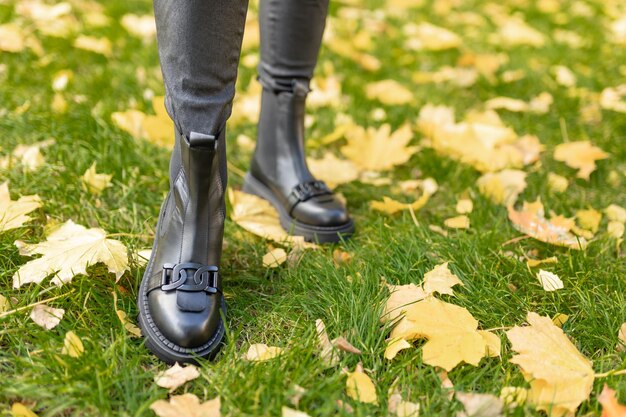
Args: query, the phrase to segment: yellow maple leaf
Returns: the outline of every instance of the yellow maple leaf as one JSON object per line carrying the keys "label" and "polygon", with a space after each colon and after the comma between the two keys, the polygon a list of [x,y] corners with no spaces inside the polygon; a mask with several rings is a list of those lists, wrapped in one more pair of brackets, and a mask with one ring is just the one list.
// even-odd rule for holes
{"label": "yellow maple leaf", "polygon": [[592,208],[588,209],[576,211],[576,219],[580,227],[586,230],[588,230],[594,233],[598,231],[602,217],[602,213]]}
{"label": "yellow maple leaf", "polygon": [[397,201],[387,196],[383,196],[383,201],[371,201],[369,204],[372,209],[386,213],[391,215],[403,210],[407,210],[411,209],[415,211],[420,209],[429,201],[430,195],[425,193],[418,199],[412,203],[405,203]]}
{"label": "yellow maple leaf", "polygon": [[464,285],[458,277],[449,270],[448,266],[448,262],[445,262],[436,266],[430,271],[425,274],[423,286],[424,291],[428,294],[432,294],[436,292],[440,294],[454,295],[453,287],[456,285]]}
{"label": "yellow maple leaf", "polygon": [[425,338],[429,340],[422,349],[424,363],[450,371],[462,362],[477,366],[480,361],[488,352],[488,341],[477,331],[478,323],[466,308],[443,302],[433,297],[429,297],[424,300],[407,307],[405,316],[391,332],[391,339],[404,339],[408,341]]}
{"label": "yellow maple leaf", "polygon": [[127,248],[119,241],[107,238],[105,231],[99,228],[92,228],[88,229],[70,220],[60,226],[48,236],[46,241],[33,244],[25,243],[19,240],[15,242],[21,255],[30,256],[37,254],[44,256],[30,261],[18,269],[13,276],[13,287],[17,288],[26,283],[39,283],[49,275],[54,274],[51,282],[59,286],[69,282],[75,275],[86,274],[87,266],[102,262],[108,267],[108,271],[115,274],[118,280],[128,268],[128,261]]}
{"label": "yellow maple leaf", "polygon": [[263,256],[262,263],[264,267],[269,268],[276,268],[287,260],[287,254],[284,249],[280,248],[274,248]]}
{"label": "yellow maple leaf", "polygon": [[25,405],[19,402],[14,402],[11,407],[11,412],[13,417],[38,417],[38,415]]}
{"label": "yellow maple leaf", "polygon": [[168,400],[157,400],[150,405],[150,409],[159,417],[178,417],[182,416],[189,417],[221,417],[221,404],[220,397],[201,403],[198,397],[193,394],[187,393],[185,394],[172,396]]}
{"label": "yellow maple leaf", "polygon": [[252,362],[260,362],[270,360],[275,358],[279,356],[283,353],[283,349],[279,347],[270,346],[261,343],[257,343],[250,346],[244,358],[245,359]]}
{"label": "yellow maple leaf", "polygon": [[356,164],[361,170],[381,171],[390,169],[397,165],[407,162],[414,153],[418,151],[418,147],[408,145],[413,136],[410,126],[407,123],[392,133],[391,128],[389,124],[384,124],[380,128],[376,129],[372,127],[366,129],[360,126],[356,126],[346,132],[347,145],[342,147],[341,151],[345,156]]}
{"label": "yellow maple leaf", "polygon": [[387,79],[369,84],[365,86],[365,92],[368,99],[373,100],[377,100],[386,105],[402,105],[411,103],[414,100],[412,92],[401,84],[396,81],[391,79]]}
{"label": "yellow maple leaf", "polygon": [[563,176],[550,172],[548,175],[548,185],[551,190],[557,193],[562,193],[566,191],[569,185],[569,182],[567,178]]}
{"label": "yellow maple leaf", "polygon": [[96,162],[93,163],[85,172],[81,178],[85,186],[90,193],[97,195],[101,194],[105,189],[111,186],[112,174],[104,174],[96,172]]}
{"label": "yellow maple leaf", "polygon": [[462,45],[462,40],[458,35],[451,31],[442,27],[437,26],[427,22],[423,22],[418,25],[412,24],[405,25],[404,32],[407,36],[406,47],[413,50],[431,50],[436,51],[456,48]]}
{"label": "yellow maple leaf", "polygon": [[0,25],[0,51],[11,52],[15,53],[20,52],[26,47],[26,35],[22,28],[12,23]]}
{"label": "yellow maple leaf", "polygon": [[403,314],[410,305],[422,300],[428,295],[421,286],[417,286],[413,283],[405,285],[389,285],[390,296],[388,298],[386,302],[380,319],[382,323],[393,321]]}
{"label": "yellow maple leaf", "polygon": [[579,250],[584,249],[587,245],[587,240],[582,237],[576,237],[570,231],[574,224],[573,220],[564,218],[560,215],[549,220],[545,218],[545,214],[543,205],[539,199],[533,203],[524,202],[522,210],[517,212],[511,205],[508,209],[508,216],[515,229],[536,239],[546,243],[567,247]]}
{"label": "yellow maple leaf", "polygon": [[32,219],[27,214],[42,206],[41,200],[37,195],[23,196],[16,200],[11,200],[8,184],[8,182],[5,182],[0,185],[0,232],[2,232],[19,227]]}
{"label": "yellow maple leaf", "polygon": [[378,404],[378,402],[375,385],[369,376],[364,372],[360,363],[359,362],[354,372],[350,372],[346,381],[346,392],[348,396],[358,401],[365,403]]}
{"label": "yellow maple leaf", "polygon": [[133,14],[125,14],[120,21],[121,24],[130,34],[148,41],[152,39],[156,36],[156,25],[154,16],[150,15],[143,15],[141,16]]}
{"label": "yellow maple leaf", "polygon": [[498,35],[494,41],[509,46],[515,46],[524,45],[536,47],[542,47],[545,43],[545,36],[536,29],[530,26],[519,17],[508,17],[500,21]]}
{"label": "yellow maple leaf", "polygon": [[449,218],[444,221],[444,225],[449,228],[458,229],[469,229],[470,227],[470,220],[468,216],[464,215],[460,215],[450,218]]}
{"label": "yellow maple leaf", "polygon": [[359,177],[359,171],[356,165],[351,161],[338,158],[331,152],[326,152],[322,158],[320,159],[307,158],[307,165],[315,177],[325,182],[329,187],[334,188],[338,185],[351,182],[355,180]]}
{"label": "yellow maple leaf", "polygon": [[100,54],[106,57],[111,56],[112,52],[112,45],[111,41],[107,38],[101,37],[102,38],[91,37],[93,36],[79,35],[75,40],[73,46],[77,48],[96,53]]}
{"label": "yellow maple leaf", "polygon": [[66,334],[61,352],[61,354],[76,358],[80,356],[84,353],[84,346],[79,336],[78,336],[72,331],[68,331]]}
{"label": "yellow maple leaf", "polygon": [[142,136],[152,143],[170,150],[174,143],[174,137],[173,133],[174,129],[174,125],[166,110],[163,96],[155,96],[152,101],[153,110],[155,111],[155,115],[145,115],[141,121]]}
{"label": "yellow maple leaf", "polygon": [[515,204],[520,193],[523,192],[527,185],[526,180],[526,172],[518,170],[506,169],[496,173],[486,173],[477,180],[477,184],[479,192],[496,204],[500,204],[508,207]]}
{"label": "yellow maple leaf", "polygon": [[560,328],[555,325],[549,317],[543,317],[530,311],[527,316],[528,326],[522,327],[516,326],[506,333],[512,345],[512,349],[519,354],[512,357],[510,362],[519,365],[523,372],[525,379],[529,381],[530,387],[528,394],[528,401],[539,409],[548,412],[553,416],[561,416],[575,412],[579,405],[589,397],[592,389],[594,378],[594,372],[590,361],[580,353]]}
{"label": "yellow maple leaf", "polygon": [[407,349],[413,347],[413,345],[404,339],[401,338],[397,339],[391,339],[386,348],[384,352],[384,357],[389,360],[391,360],[402,350]]}
{"label": "yellow maple leaf", "polygon": [[558,161],[564,162],[570,167],[578,170],[577,177],[588,180],[590,175],[596,168],[595,161],[608,158],[610,155],[598,147],[592,145],[590,141],[579,141],[560,144],[555,147],[554,154],[554,159]]}
{"label": "yellow maple leaf", "polygon": [[175,364],[166,370],[158,373],[154,378],[156,385],[173,391],[187,382],[197,378],[201,375],[195,365],[188,365],[183,367],[176,363]]}

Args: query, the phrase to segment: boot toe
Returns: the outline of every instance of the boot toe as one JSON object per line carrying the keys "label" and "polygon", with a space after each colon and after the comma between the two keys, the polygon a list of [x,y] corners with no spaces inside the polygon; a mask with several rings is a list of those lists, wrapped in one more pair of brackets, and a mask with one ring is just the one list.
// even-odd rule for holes
{"label": "boot toe", "polygon": [[202,311],[184,311],[179,308],[176,291],[172,292],[166,292],[159,290],[154,290],[148,296],[148,306],[154,323],[162,335],[169,341],[183,348],[191,349],[200,347],[210,342],[218,330],[221,318],[219,294],[204,295],[210,300]]}
{"label": "boot toe", "polygon": [[349,222],[350,218],[344,205],[333,197],[323,196],[323,198],[314,198],[297,204],[292,211],[292,216],[298,221],[310,225],[321,227],[334,227],[343,225]]}

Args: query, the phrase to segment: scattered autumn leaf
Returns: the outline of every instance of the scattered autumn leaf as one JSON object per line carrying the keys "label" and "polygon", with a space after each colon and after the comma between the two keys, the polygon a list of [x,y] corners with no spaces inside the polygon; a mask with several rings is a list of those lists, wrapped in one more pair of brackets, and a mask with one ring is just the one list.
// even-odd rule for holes
{"label": "scattered autumn leaf", "polygon": [[455,396],[458,401],[462,403],[465,411],[457,413],[456,417],[499,417],[503,416],[504,402],[500,398],[490,394],[472,393],[456,392]]}
{"label": "scattered autumn leaf", "polygon": [[384,352],[384,357],[389,360],[394,359],[401,350],[409,349],[414,346],[403,338],[399,338],[390,340]]}
{"label": "scattered autumn leaf", "polygon": [[111,186],[112,174],[104,174],[96,172],[96,162],[93,163],[85,172],[81,178],[85,186],[90,193],[97,195],[101,194],[105,189]]}
{"label": "scattered autumn leaf", "polygon": [[309,414],[305,413],[305,412],[293,409],[286,406],[281,407],[281,416],[284,417],[310,417]]}
{"label": "scattered autumn leaf", "polygon": [[460,214],[468,214],[472,212],[473,210],[473,203],[471,199],[467,198],[462,198],[457,201],[457,203],[455,207],[456,212]]}
{"label": "scattered autumn leaf", "polygon": [[112,52],[112,46],[111,42],[108,38],[100,37],[102,38],[91,37],[93,36],[80,35],[75,39],[74,43],[74,47],[88,51],[100,54],[106,57],[111,56]]}
{"label": "scattered autumn leaf", "polygon": [[57,309],[43,304],[38,305],[34,306],[31,312],[30,317],[34,322],[45,329],[49,330],[57,326],[61,320],[65,312],[65,309]]}
{"label": "scattered autumn leaf", "polygon": [[265,344],[252,344],[249,348],[243,359],[253,362],[260,362],[270,360],[275,358],[279,356],[283,353],[283,349],[278,347],[271,347]]}
{"label": "scattered autumn leaf", "polygon": [[566,177],[550,172],[548,175],[548,185],[551,190],[557,193],[562,193],[566,191],[569,185],[569,181]]}
{"label": "scattered autumn leaf", "polygon": [[127,14],[122,17],[120,23],[130,34],[145,40],[152,40],[156,35],[156,25],[154,16],[146,15],[141,16],[133,14]]}
{"label": "scattered autumn leaf", "polygon": [[35,413],[29,408],[25,405],[19,402],[16,402],[12,404],[11,408],[11,412],[13,417],[38,417],[36,413]]}
{"label": "scattered autumn leaf", "polygon": [[32,219],[27,214],[42,206],[41,200],[37,195],[23,196],[16,200],[11,200],[8,184],[8,182],[5,182],[0,185],[0,232],[20,227]]}
{"label": "scattered autumn leaf", "polygon": [[178,395],[170,397],[169,401],[163,400],[157,400],[150,405],[150,409],[154,411],[157,416],[162,417],[178,417],[182,416],[189,417],[221,417],[221,404],[220,397],[201,403],[198,397],[193,394],[187,393],[186,394]]}
{"label": "scattered autumn leaf", "polygon": [[325,182],[329,187],[334,188],[339,185],[351,182],[359,178],[359,171],[356,165],[351,161],[338,158],[331,152],[326,152],[321,159],[315,159],[307,158],[307,165],[315,177]]}
{"label": "scattered autumn leaf", "polygon": [[287,254],[285,250],[281,248],[274,248],[266,254],[263,257],[262,261],[265,268],[275,268],[279,266],[284,263],[287,259]]}
{"label": "scattered autumn leaf", "polygon": [[63,347],[61,351],[61,354],[76,358],[80,356],[84,353],[84,346],[81,339],[72,331],[68,331],[65,337]]}
{"label": "scattered autumn leaf", "polygon": [[578,170],[577,177],[584,179],[589,180],[590,175],[596,168],[595,161],[608,158],[609,154],[605,152],[597,146],[592,145],[590,141],[578,141],[574,142],[563,143],[556,146],[554,152],[554,159],[558,161],[564,162],[570,167]]}
{"label": "scattered autumn leaf", "polygon": [[546,219],[543,205],[539,199],[532,203],[524,202],[522,210],[518,211],[511,206],[508,208],[509,218],[515,229],[536,239],[546,243],[567,247],[579,250],[584,249],[587,245],[586,239],[582,237],[577,237],[570,233],[574,221],[560,216],[556,216],[550,220]]}
{"label": "scattered autumn leaf", "polygon": [[464,215],[460,215],[450,218],[449,218],[444,221],[444,225],[449,228],[458,229],[469,229],[470,227],[470,220],[468,216]]}
{"label": "scattered autumn leaf", "polygon": [[405,203],[398,201],[384,195],[382,201],[370,201],[369,204],[372,209],[391,215],[403,210],[411,210],[416,211],[424,207],[430,198],[430,194],[423,194],[421,197],[412,203]]}
{"label": "scattered autumn leaf", "polygon": [[590,361],[580,353],[560,328],[555,325],[549,317],[543,317],[533,312],[529,312],[526,319],[530,326],[522,327],[516,326],[506,333],[512,345],[512,349],[519,354],[511,358],[510,362],[519,365],[523,372],[525,378],[529,383],[528,402],[534,405],[540,410],[548,411],[553,416],[561,416],[575,412],[579,405],[589,397],[593,386],[594,372]]}
{"label": "scattered autumn leaf", "polygon": [[564,288],[562,280],[555,274],[544,270],[541,268],[537,274],[537,278],[541,284],[544,290],[549,292],[558,290]]}
{"label": "scattered autumn leaf", "polygon": [[44,158],[41,152],[41,149],[51,146],[55,143],[55,139],[49,139],[29,145],[20,144],[16,146],[11,155],[1,158],[0,159],[0,168],[11,168],[13,165],[20,164],[24,171],[31,172],[36,170],[44,164],[45,162]]}
{"label": "scattered autumn leaf", "polygon": [[79,274],[85,274],[88,266],[101,262],[108,266],[108,271],[115,274],[118,280],[128,268],[128,257],[126,247],[119,241],[107,238],[106,232],[99,228],[86,228],[69,220],[47,236],[47,240],[39,243],[31,244],[20,241],[14,241],[21,255],[28,256],[39,254],[44,256],[28,262],[20,267],[13,277],[13,285],[15,289],[27,283],[41,283],[48,275],[55,274],[51,282],[59,286],[71,281],[73,277]]}
{"label": "scattered autumn leaf", "polygon": [[428,294],[432,294],[436,292],[440,294],[455,295],[452,288],[457,285],[464,285],[462,281],[448,269],[448,261],[441,264],[436,266],[430,271],[425,274],[424,278],[423,289]]}
{"label": "scattered autumn leaf", "polygon": [[524,191],[527,185],[526,180],[526,172],[518,170],[506,169],[496,173],[486,173],[477,180],[477,184],[479,192],[496,204],[503,205],[507,207],[515,204],[520,193]]}
{"label": "scattered autumn leaf", "polygon": [[154,380],[157,385],[163,388],[168,388],[170,392],[175,390],[187,382],[198,378],[200,374],[197,368],[193,365],[188,365],[182,368],[177,362],[174,365],[166,370],[159,373],[155,376]]}
{"label": "scattered autumn leaf", "polygon": [[462,45],[462,39],[456,34],[447,29],[432,24],[427,22],[424,22],[417,25],[410,23],[404,26],[403,30],[405,35],[407,36],[406,47],[413,50],[431,50],[436,51],[456,48]]}
{"label": "scattered autumn leaf", "polygon": [[365,403],[378,404],[378,402],[375,385],[371,379],[363,370],[361,363],[359,363],[356,367],[354,372],[349,372],[346,382],[346,392],[348,396],[358,401]]}
{"label": "scattered autumn leaf", "polygon": [[373,100],[377,100],[386,105],[401,105],[410,104],[414,100],[412,92],[401,84],[396,81],[391,79],[387,79],[369,84],[365,86],[365,92],[368,99]]}
{"label": "scattered autumn leaf", "polygon": [[619,403],[616,396],[616,391],[608,387],[605,383],[603,389],[598,397],[598,401],[602,406],[602,413],[601,417],[626,417],[626,406]]}

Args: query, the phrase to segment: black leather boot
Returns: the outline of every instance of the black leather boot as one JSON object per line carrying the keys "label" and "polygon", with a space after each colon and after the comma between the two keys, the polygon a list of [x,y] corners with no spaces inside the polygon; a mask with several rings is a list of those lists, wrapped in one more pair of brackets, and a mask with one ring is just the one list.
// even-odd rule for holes
{"label": "black leather boot", "polygon": [[302,236],[308,241],[327,242],[336,242],[343,238],[348,238],[354,231],[354,224],[343,204],[336,198],[324,182],[315,179],[307,167],[304,146],[304,129],[305,101],[309,90],[306,81],[294,80],[292,91],[274,92],[267,89],[263,89],[256,148],[251,163],[250,170],[246,175],[243,190],[268,200],[278,211],[282,227],[293,235]]}
{"label": "black leather boot", "polygon": [[223,297],[219,270],[225,217],[224,192],[226,185],[226,159],[223,129],[217,137],[190,132],[189,139],[177,132],[175,145],[170,164],[170,190],[161,208],[152,254],[140,285],[138,300],[139,312],[139,322],[147,348],[166,363],[182,362],[196,363],[198,358],[212,357],[220,348],[225,332],[224,323],[225,303]]}

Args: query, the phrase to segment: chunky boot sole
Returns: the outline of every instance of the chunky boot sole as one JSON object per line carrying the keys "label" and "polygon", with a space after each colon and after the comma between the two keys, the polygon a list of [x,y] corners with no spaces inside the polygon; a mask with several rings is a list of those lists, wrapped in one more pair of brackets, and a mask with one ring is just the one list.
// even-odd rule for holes
{"label": "chunky boot sole", "polygon": [[[217,330],[213,337],[205,344],[196,348],[187,348],[179,346],[166,338],[159,330],[155,324],[149,311],[147,290],[148,276],[152,271],[152,258],[147,266],[139,289],[138,306],[139,310],[138,323],[145,341],[145,346],[155,355],[161,360],[168,364],[181,363],[199,364],[198,359],[212,359],[219,351],[223,344],[225,335],[225,328],[223,320],[226,312],[226,304],[222,298],[221,312],[223,313]],[[157,224],[155,239],[152,250],[154,253],[158,243],[158,233],[159,227]]]}
{"label": "chunky boot sole", "polygon": [[295,236],[302,236],[307,242],[328,243],[335,243],[351,237],[355,229],[354,222],[351,220],[343,225],[328,227],[310,225],[298,221],[289,214],[279,200],[274,195],[268,187],[255,178],[248,172],[245,176],[244,180],[243,191],[247,193],[255,195],[268,201],[278,212],[281,226],[289,233]]}

